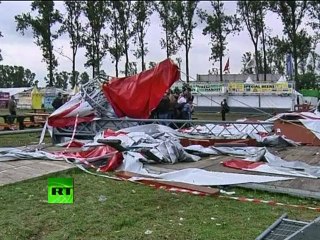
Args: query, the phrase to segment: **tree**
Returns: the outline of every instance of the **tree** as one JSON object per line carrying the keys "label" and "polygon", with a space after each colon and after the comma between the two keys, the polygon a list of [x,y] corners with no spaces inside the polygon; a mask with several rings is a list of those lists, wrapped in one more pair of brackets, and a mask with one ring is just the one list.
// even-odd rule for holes
{"label": "tree", "polygon": [[320,2],[318,1],[309,1],[309,3],[308,14],[311,19],[311,20],[308,24],[311,26],[315,33],[315,35],[312,41],[312,49],[311,53],[310,62],[308,65],[309,71],[313,71],[320,70],[320,58],[319,54],[317,54],[315,50],[317,46],[320,42]]}
{"label": "tree", "polygon": [[[0,50],[0,61],[4,60],[3,59],[1,53],[1,48]],[[3,37],[3,36],[0,30],[0,38]],[[1,0],[0,3],[1,5]]]}
{"label": "tree", "polygon": [[270,67],[271,71],[272,72],[277,73],[282,75],[285,74],[285,67],[284,60],[287,53],[287,51],[290,46],[288,41],[283,37],[281,39],[277,36],[275,37],[268,37],[267,44],[267,50],[268,48],[267,56],[268,66]]}
{"label": "tree", "polygon": [[[259,37],[262,35],[264,26],[264,20],[266,12],[264,10],[264,5],[265,5],[263,1],[249,1],[245,0],[247,1],[238,1],[238,11],[247,29],[252,42],[254,46],[256,66],[256,80],[259,81],[259,73],[258,68],[262,65],[260,60],[259,62],[259,49],[258,51]],[[266,82],[266,77],[264,79]]]}
{"label": "tree", "polygon": [[124,49],[122,44],[121,43],[121,39],[124,39],[121,35],[121,33],[119,21],[119,11],[121,7],[119,1],[108,1],[107,4],[110,10],[110,14],[107,17],[108,27],[109,25],[110,31],[110,37],[108,43],[108,51],[111,56],[112,62],[112,63],[115,63],[116,78],[119,74],[119,68],[118,66],[121,58],[124,54]]}
{"label": "tree", "polygon": [[157,12],[159,15],[161,23],[162,29],[164,30],[165,36],[165,37],[160,39],[160,44],[162,49],[166,49],[167,58],[168,58],[173,55],[174,55],[178,52],[180,45],[176,37],[176,33],[179,25],[178,18],[176,11],[174,9],[174,2],[170,1],[160,0],[162,1],[155,2],[154,7]]}
{"label": "tree", "polygon": [[320,36],[320,2],[318,1],[309,1],[309,3],[308,14],[311,19],[311,20],[308,24],[310,25],[317,35],[317,39],[319,40]]}
{"label": "tree", "polygon": [[89,80],[89,76],[87,72],[84,72],[80,74],[79,78],[79,82],[80,84],[84,84],[88,82]]}
{"label": "tree", "polygon": [[73,71],[70,77],[69,82],[70,85],[72,89],[77,85],[79,81],[78,82],[79,76],[79,72],[77,71]]}
{"label": "tree", "polygon": [[131,1],[117,1],[118,4],[115,5],[117,8],[119,20],[119,28],[121,32],[121,44],[122,44],[125,57],[125,76],[128,76],[129,72],[129,42],[134,33],[131,24],[132,19],[132,15],[131,11],[132,11]]}
{"label": "tree", "polygon": [[226,46],[227,44],[226,39],[228,35],[233,34],[240,31],[241,29],[239,20],[236,15],[226,15],[223,8],[224,4],[220,1],[211,1],[211,5],[213,9],[212,11],[212,15],[208,14],[207,11],[200,10],[198,13],[202,23],[203,21],[207,24],[203,30],[203,35],[210,35],[211,41],[211,55],[209,59],[214,61],[214,63],[218,61],[220,62],[220,68],[219,66],[220,74],[220,81],[223,82],[222,73],[222,59],[225,55],[225,51],[227,50]]}
{"label": "tree", "polygon": [[85,55],[87,57],[87,61],[84,65],[87,67],[92,66],[92,74],[93,78],[100,72],[101,60],[105,57],[106,53],[107,45],[107,36],[102,33],[103,29],[104,31],[106,21],[109,14],[109,10],[105,0],[97,1],[90,1],[85,2],[84,9],[84,13],[88,20],[88,22],[85,27],[84,30],[85,33],[83,38],[85,47],[87,51]]}
{"label": "tree", "polygon": [[59,65],[53,53],[53,41],[58,38],[58,33],[53,33],[51,29],[57,22],[61,23],[62,21],[61,16],[58,10],[54,9],[54,1],[33,1],[31,4],[31,11],[38,11],[38,16],[32,17],[30,13],[24,13],[21,15],[14,16],[17,23],[16,31],[20,31],[23,36],[26,29],[31,28],[33,31],[34,38],[36,39],[36,45],[42,49],[43,53],[43,59],[47,64],[47,68],[49,72],[49,86],[53,86],[54,77],[53,74],[54,69]]}
{"label": "tree", "polygon": [[313,73],[317,72],[315,71],[320,71],[320,56],[316,51],[318,39],[313,37],[311,45],[311,49],[309,57],[309,60],[307,66],[307,71]]}
{"label": "tree", "polygon": [[150,24],[149,16],[152,14],[151,6],[151,2],[149,1],[136,1],[133,6],[133,14],[135,17],[135,19],[133,27],[134,39],[134,43],[137,47],[137,48],[134,53],[134,56],[138,59],[142,58],[141,59],[141,68],[143,72],[146,68],[145,64],[145,60],[144,58],[148,52],[147,45],[145,41],[146,31],[147,33],[147,28]]}
{"label": "tree", "polygon": [[63,24],[61,30],[60,28],[60,33],[62,33],[67,32],[69,36],[70,40],[70,43],[72,51],[72,74],[71,87],[73,88],[76,83],[77,76],[76,67],[76,57],[78,48],[82,45],[82,38],[81,33],[83,29],[80,22],[80,17],[82,12],[82,8],[83,2],[81,1],[64,1],[65,9],[66,7],[67,13],[66,17],[63,21]]}
{"label": "tree", "polygon": [[10,88],[17,87],[29,87],[33,85],[34,83],[35,73],[32,73],[30,69],[25,69],[21,66],[0,65],[0,87]]}
{"label": "tree", "polygon": [[156,62],[150,61],[149,64],[148,68],[149,66],[149,70],[150,69],[156,66]]}
{"label": "tree", "polygon": [[[3,59],[2,55],[1,54],[1,48],[0,51],[0,61],[4,60]],[[3,37],[2,33],[0,31],[0,38]]]}
{"label": "tree", "polygon": [[317,83],[320,79],[319,78],[315,73],[309,72],[304,74],[298,75],[298,77],[296,80],[296,88],[297,90],[304,89],[318,89],[318,87]]}
{"label": "tree", "polygon": [[[135,62],[130,62],[128,65],[127,76],[131,76],[137,74],[138,70],[137,72],[137,63]],[[125,74],[125,71],[121,71],[122,74]]]}
{"label": "tree", "polygon": [[290,41],[290,45],[293,47],[287,50],[292,52],[294,63],[294,77],[297,78],[298,74],[298,46],[299,48],[297,34],[298,36],[298,29],[301,24],[306,12],[307,8],[307,1],[303,0],[304,1],[279,1],[274,1],[270,2],[270,9],[278,14],[280,17],[284,26],[283,31],[287,36]]}
{"label": "tree", "polygon": [[191,46],[191,42],[193,38],[193,30],[197,25],[197,23],[193,21],[194,15],[199,1],[177,1],[175,5],[174,5],[178,16],[178,20],[180,32],[176,35],[180,42],[182,46],[183,45],[185,49],[186,65],[186,78],[187,84],[189,81],[189,53]]}
{"label": "tree", "polygon": [[61,89],[66,90],[68,86],[68,82],[70,74],[68,72],[64,71],[57,73],[56,71],[55,76],[55,87],[58,88],[63,88]]}
{"label": "tree", "polygon": [[297,34],[296,38],[297,48],[297,54],[298,68],[301,72],[303,75],[307,70],[307,63],[309,55],[312,51],[312,37],[308,35],[306,31],[303,29]]}

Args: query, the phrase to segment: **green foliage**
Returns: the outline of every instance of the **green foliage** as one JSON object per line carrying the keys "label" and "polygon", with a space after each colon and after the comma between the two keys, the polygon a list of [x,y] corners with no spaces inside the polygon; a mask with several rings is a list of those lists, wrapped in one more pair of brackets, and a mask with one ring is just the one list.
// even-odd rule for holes
{"label": "green foliage", "polygon": [[277,36],[275,37],[268,37],[267,44],[267,55],[268,65],[273,73],[285,74],[285,56],[288,51],[289,48],[290,50],[290,45],[286,39],[282,37],[282,39],[281,39]]}
{"label": "green foliage", "polygon": [[218,61],[220,62],[220,79],[222,82],[222,59],[225,55],[227,42],[226,39],[228,35],[237,33],[241,30],[240,21],[236,15],[226,15],[224,12],[224,6],[223,2],[219,1],[211,1],[212,10],[211,14],[206,11],[200,10],[198,13],[202,22],[204,22],[207,24],[203,30],[203,35],[210,35],[211,45],[211,55],[209,59],[213,61],[214,63]]}
{"label": "green foliage", "polygon": [[[217,197],[204,197],[183,193],[173,193],[126,181],[117,181],[95,176],[85,173],[78,169],[73,169],[63,172],[52,174],[38,178],[0,187],[1,210],[0,221],[1,228],[0,239],[136,239],[147,240],[172,239],[176,240],[197,239],[232,240],[239,239],[254,239],[284,213],[288,213],[289,218],[303,221],[309,221],[318,217],[319,213],[315,211],[306,210],[299,208],[289,208],[285,206],[274,206],[266,204],[259,204],[229,200]],[[68,178],[74,178],[74,204],[47,204],[47,183],[49,177]],[[318,201],[294,198],[284,195],[248,190],[232,189],[240,196],[299,205],[309,205],[317,208]],[[105,196],[106,201],[99,201],[100,196]],[[148,230],[153,232],[148,235],[144,234]]]}
{"label": "green foliage", "polygon": [[34,84],[35,73],[32,73],[29,69],[25,69],[21,66],[0,65],[0,87],[6,88],[21,87],[30,87]]}
{"label": "green foliage", "polygon": [[20,15],[14,16],[17,23],[16,31],[20,31],[24,36],[24,32],[29,28],[33,29],[33,34],[37,45],[42,49],[43,54],[43,58],[47,65],[47,68],[49,72],[49,86],[53,86],[53,70],[59,65],[53,53],[53,46],[52,42],[58,38],[58,32],[54,33],[51,30],[52,26],[59,22],[61,23],[62,19],[60,14],[58,10],[54,9],[54,1],[33,1],[31,4],[31,11],[38,11],[38,16],[34,17],[29,13],[24,13]]}
{"label": "green foliage", "polygon": [[77,71],[74,71],[70,76],[69,83],[72,89],[78,84],[79,74],[81,74]]}
{"label": "green foliage", "polygon": [[134,34],[132,23],[132,16],[133,18],[132,9],[132,5],[131,1],[118,1],[113,5],[117,11],[118,17],[119,28],[121,33],[119,36],[121,45],[122,45],[124,56],[125,54],[125,69],[124,73],[126,77],[127,75],[128,77],[130,64],[129,59],[129,43]]}
{"label": "green foliage", "polygon": [[[264,19],[266,14],[265,7],[265,2],[261,1],[238,1],[238,11],[241,17],[241,19],[245,24],[245,25],[255,49],[255,53],[254,55],[256,63],[256,72],[261,73],[262,59],[259,55],[258,44],[259,46],[259,40],[260,36],[264,33],[263,28],[264,30]],[[266,69],[262,69],[262,71],[264,70]],[[256,75],[257,77],[258,79],[258,75]]]}
{"label": "green foliage", "polygon": [[[68,86],[69,78],[71,74],[65,71],[61,71],[63,72],[55,72],[54,75],[54,87],[59,88],[63,88],[61,89],[66,90]],[[43,79],[46,81],[47,85],[48,87],[50,83],[49,82],[48,76]]]}
{"label": "green foliage", "polygon": [[290,47],[286,50],[292,52],[294,64],[294,75],[296,79],[298,76],[298,60],[299,56],[298,49],[301,43],[298,37],[298,34],[302,35],[302,31],[298,32],[298,29],[301,24],[306,12],[308,8],[307,1],[279,1],[274,1],[270,2],[270,9],[278,14],[280,17],[284,26],[283,33],[287,35],[289,41]]}
{"label": "green foliage", "polygon": [[189,82],[189,52],[190,50],[193,37],[193,29],[196,28],[197,24],[194,20],[193,22],[194,15],[199,1],[177,1],[175,5],[174,3],[174,8],[177,13],[177,16],[179,25],[178,29],[180,30],[178,35],[177,33],[176,36],[178,39],[180,44],[184,46],[185,47],[186,61],[186,81]]}
{"label": "green foliage", "polygon": [[94,77],[100,72],[100,68],[102,60],[106,56],[107,42],[107,36],[101,32],[105,29],[106,20],[107,22],[107,17],[110,13],[105,0],[101,1],[86,1],[84,8],[84,13],[88,20],[88,23],[85,25],[84,30],[83,43],[86,49],[86,53],[87,61],[85,64],[86,67],[92,67],[92,77]]}
{"label": "green foliage", "polygon": [[81,26],[80,17],[82,12],[82,8],[84,3],[83,1],[64,1],[64,3],[67,13],[63,21],[63,24],[60,30],[60,33],[68,33],[70,40],[70,44],[72,51],[72,74],[71,83],[72,89],[76,83],[77,76],[78,72],[76,72],[76,56],[78,48],[82,45],[82,37],[83,27]]}
{"label": "green foliage", "polygon": [[144,39],[145,39],[147,28],[150,24],[150,21],[149,16],[152,14],[151,3],[150,1],[136,1],[133,5],[133,10],[132,10],[134,17],[135,15],[135,20],[133,24],[134,40],[134,45],[138,47],[137,48],[134,52],[134,56],[138,59],[142,58],[141,59],[141,68],[143,72],[146,68],[144,58],[148,52],[147,45],[147,44]]}
{"label": "green foliage", "polygon": [[148,68],[150,69],[156,66],[156,62],[150,61],[149,64]]}
{"label": "green foliage", "polygon": [[309,55],[312,51],[312,37],[308,35],[306,31],[303,28],[302,30],[298,32],[296,37],[297,49],[297,57],[299,70],[300,70],[303,75],[307,70],[307,66],[308,62],[307,62]]}
{"label": "green foliage", "polygon": [[318,1],[308,1],[308,14],[311,19],[311,20],[308,24],[310,25],[317,35],[318,41],[320,37],[320,2]]}
{"label": "green foliage", "polygon": [[[135,62],[129,62],[128,66],[127,75],[125,76],[130,76],[134,75],[138,73],[137,68],[137,63]],[[125,74],[125,71],[121,71],[122,74]]]}
{"label": "green foliage", "polygon": [[[280,73],[281,74],[285,74],[285,55],[292,50],[290,50],[291,46],[290,41],[286,38],[282,37],[282,40],[277,36],[275,37],[269,37],[267,42],[268,48],[268,54],[267,56],[268,60],[268,64],[270,67],[272,72]],[[312,51],[312,39],[303,29],[296,33],[295,42],[297,43],[296,52],[297,68],[298,66],[297,72],[301,72],[303,74],[306,72],[308,67],[307,62],[309,55]]]}
{"label": "green foliage", "polygon": [[165,34],[165,37],[160,39],[160,44],[162,49],[166,49],[167,58],[177,53],[180,47],[180,45],[176,37],[176,33],[179,25],[177,13],[174,9],[174,6],[175,2],[171,1],[162,0],[160,1],[154,2],[154,7],[160,18],[162,28]]}
{"label": "green foliage", "polygon": [[296,88],[297,90],[304,89],[319,89],[319,85],[318,84],[320,81],[320,75],[318,75],[312,72],[308,72],[308,73],[298,75],[297,79],[296,80]]}
{"label": "green foliage", "polygon": [[119,18],[123,13],[123,6],[121,2],[117,1],[108,1],[107,3],[110,10],[110,14],[107,17],[107,21],[109,26],[110,32],[110,37],[108,40],[108,50],[111,56],[112,62],[112,63],[115,63],[116,78],[119,74],[119,66],[118,66],[121,58],[124,54],[124,47],[122,43],[123,39],[123,32],[121,31]]}
{"label": "green foliage", "polygon": [[80,74],[79,78],[79,82],[80,84],[84,84],[88,82],[90,78],[87,72],[84,72]]}

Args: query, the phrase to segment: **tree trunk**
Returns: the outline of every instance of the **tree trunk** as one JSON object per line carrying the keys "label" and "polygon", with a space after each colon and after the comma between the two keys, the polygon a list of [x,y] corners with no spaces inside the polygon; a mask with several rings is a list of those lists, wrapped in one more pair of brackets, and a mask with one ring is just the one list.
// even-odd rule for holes
{"label": "tree trunk", "polygon": [[76,61],[75,57],[76,59],[76,51],[74,47],[73,48],[72,64],[72,69],[73,85],[72,87],[73,89],[77,82],[76,77],[75,67]]}
{"label": "tree trunk", "polygon": [[99,46],[100,40],[100,35],[99,33],[96,39],[96,52],[97,58],[96,62],[97,66],[96,67],[97,74],[99,77],[100,73],[100,50]]}
{"label": "tree trunk", "polygon": [[145,69],[144,54],[145,56],[144,47],[144,42],[143,35],[143,31],[141,31],[141,40],[140,38],[141,42],[141,57],[142,71],[146,70]]}
{"label": "tree trunk", "polygon": [[167,23],[166,25],[165,33],[166,37],[165,35],[166,39],[166,48],[167,58],[169,58],[170,57],[168,43],[169,45],[168,40],[168,34]]}
{"label": "tree trunk", "polygon": [[295,80],[294,78],[295,82],[298,76],[298,63],[297,54],[296,37],[296,30],[297,30],[296,26],[296,22],[295,13],[296,6],[295,3],[291,9],[292,19],[292,29],[293,27],[292,38],[293,51],[294,61],[294,74]]}
{"label": "tree trunk", "polygon": [[52,87],[53,85],[53,61],[52,46],[51,38],[49,36],[49,86]]}
{"label": "tree trunk", "polygon": [[125,53],[126,57],[125,68],[125,75],[127,78],[128,75],[129,61],[128,51],[127,42],[125,44]]}
{"label": "tree trunk", "polygon": [[267,69],[267,58],[265,43],[266,45],[265,40],[264,25],[263,23],[262,32],[262,38],[263,54],[264,70],[264,81],[268,80],[266,79]]}
{"label": "tree trunk", "polygon": [[[119,57],[120,53],[118,56],[119,50],[118,44],[118,40],[119,39],[115,38],[115,45],[116,53],[115,51],[116,57],[115,55],[115,60],[116,64],[115,62],[116,77],[118,77],[119,72],[118,65],[119,61]],[[114,32],[114,36],[118,36],[117,31],[117,22],[115,28]]]}
{"label": "tree trunk", "polygon": [[189,82],[189,54],[188,41],[186,41],[186,47],[185,45],[186,49],[186,68],[187,80],[186,78],[188,84]]}
{"label": "tree trunk", "polygon": [[219,69],[220,67],[220,82],[223,82],[222,72],[223,70],[222,55],[222,54],[221,52],[219,59],[220,65]]}
{"label": "tree trunk", "polygon": [[[263,69],[264,69],[263,73],[264,77],[264,81],[268,80],[266,79],[267,69],[268,68],[267,65],[267,61],[266,46],[265,48],[266,43],[265,34],[264,30],[265,30],[264,18],[262,18],[262,27],[261,31],[262,37],[263,56]],[[263,10],[264,9],[260,8],[260,12],[259,10],[261,16],[263,16]]]}
{"label": "tree trunk", "polygon": [[118,66],[119,60],[117,59],[116,58],[115,65],[116,73],[116,77],[118,77],[118,71],[119,73]]}
{"label": "tree trunk", "polygon": [[259,61],[258,56],[258,47],[257,40],[254,44],[255,52],[255,58],[256,64],[255,69],[256,77],[256,81],[259,81],[259,70],[258,65]]}

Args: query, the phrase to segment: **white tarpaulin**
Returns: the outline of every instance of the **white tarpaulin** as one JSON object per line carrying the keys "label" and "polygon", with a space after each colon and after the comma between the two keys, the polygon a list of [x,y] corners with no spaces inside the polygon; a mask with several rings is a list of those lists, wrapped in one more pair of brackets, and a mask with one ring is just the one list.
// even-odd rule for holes
{"label": "white tarpaulin", "polygon": [[[123,163],[118,170],[127,171],[139,174],[147,175],[147,176],[159,178],[159,180],[164,180],[169,181],[180,182],[197,185],[209,186],[230,185],[234,184],[251,183],[261,183],[266,182],[288,180],[293,178],[255,175],[229,173],[208,171],[200,169],[194,168],[189,168],[168,173],[156,174],[149,173],[143,166],[139,160],[143,158],[143,156],[139,154],[129,152],[125,154]],[[137,178],[135,177],[130,179],[133,180],[146,179],[144,178]]]}

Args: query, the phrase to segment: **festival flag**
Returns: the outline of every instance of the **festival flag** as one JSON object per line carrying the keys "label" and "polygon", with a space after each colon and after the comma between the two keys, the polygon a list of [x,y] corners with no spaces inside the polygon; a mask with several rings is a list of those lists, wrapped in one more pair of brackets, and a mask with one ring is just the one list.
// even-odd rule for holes
{"label": "festival flag", "polygon": [[228,73],[230,73],[229,61],[229,57],[225,65],[223,72]]}
{"label": "festival flag", "polygon": [[288,76],[292,76],[293,72],[293,68],[292,55],[293,54],[289,53],[286,55],[286,71]]}

